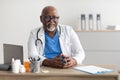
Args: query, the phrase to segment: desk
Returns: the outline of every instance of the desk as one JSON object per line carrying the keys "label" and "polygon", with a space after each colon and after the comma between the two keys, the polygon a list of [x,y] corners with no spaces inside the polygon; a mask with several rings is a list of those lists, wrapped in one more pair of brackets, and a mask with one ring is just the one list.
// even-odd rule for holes
{"label": "desk", "polygon": [[115,70],[115,66],[111,65],[102,65],[101,67],[113,69],[116,71],[108,73],[99,75],[94,75],[86,73],[76,70],[69,68],[71,69],[60,69],[45,67],[41,67],[41,70],[48,70],[51,72],[47,73],[41,73],[43,72],[39,73],[20,73],[16,74],[11,72],[12,71],[0,71],[0,80],[118,80],[118,73],[116,69]]}

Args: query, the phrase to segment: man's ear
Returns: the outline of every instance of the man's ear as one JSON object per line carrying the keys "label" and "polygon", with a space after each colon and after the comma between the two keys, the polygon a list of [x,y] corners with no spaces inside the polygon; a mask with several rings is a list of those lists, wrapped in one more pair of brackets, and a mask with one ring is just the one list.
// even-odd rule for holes
{"label": "man's ear", "polygon": [[40,21],[43,22],[42,16],[40,16]]}

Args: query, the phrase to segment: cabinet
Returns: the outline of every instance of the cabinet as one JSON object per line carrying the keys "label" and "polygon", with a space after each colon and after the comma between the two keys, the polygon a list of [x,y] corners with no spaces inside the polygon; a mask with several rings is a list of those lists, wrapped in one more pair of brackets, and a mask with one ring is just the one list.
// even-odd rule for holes
{"label": "cabinet", "polygon": [[78,36],[85,51],[86,57],[83,63],[90,64],[112,64],[117,65],[120,70],[120,61],[119,63],[120,59],[120,31],[76,31],[76,32]]}

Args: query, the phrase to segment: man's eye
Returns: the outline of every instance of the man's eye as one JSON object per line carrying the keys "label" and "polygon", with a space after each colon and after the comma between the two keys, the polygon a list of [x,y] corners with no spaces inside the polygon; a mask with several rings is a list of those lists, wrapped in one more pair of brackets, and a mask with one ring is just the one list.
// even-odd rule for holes
{"label": "man's eye", "polygon": [[56,20],[60,17],[58,17],[54,16],[53,19]]}
{"label": "man's eye", "polygon": [[50,19],[50,17],[48,16],[43,17],[46,19]]}
{"label": "man's eye", "polygon": [[50,18],[49,16],[45,16],[44,18],[47,22],[48,20],[49,22]]}

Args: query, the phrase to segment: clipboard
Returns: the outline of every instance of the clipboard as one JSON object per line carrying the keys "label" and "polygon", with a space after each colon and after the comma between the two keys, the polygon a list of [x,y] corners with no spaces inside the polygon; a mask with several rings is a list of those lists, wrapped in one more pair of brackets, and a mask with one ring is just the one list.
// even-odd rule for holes
{"label": "clipboard", "polygon": [[87,73],[94,74],[102,74],[110,72],[113,72],[114,70],[106,68],[104,68],[92,65],[88,65],[90,66],[80,66],[74,67],[74,69],[82,71]]}

